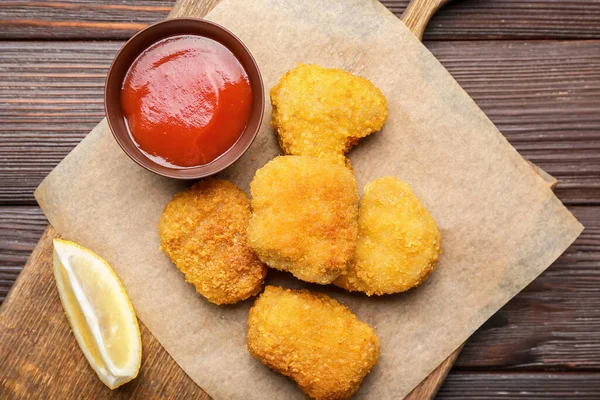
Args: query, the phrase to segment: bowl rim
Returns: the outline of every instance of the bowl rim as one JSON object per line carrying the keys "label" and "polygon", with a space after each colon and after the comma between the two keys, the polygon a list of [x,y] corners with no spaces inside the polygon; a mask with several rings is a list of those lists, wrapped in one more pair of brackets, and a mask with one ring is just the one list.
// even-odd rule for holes
{"label": "bowl rim", "polygon": [[[264,117],[265,105],[264,82],[257,62],[252,54],[243,41],[226,28],[216,23],[204,19],[187,17],[169,19],[157,22],[135,33],[119,50],[114,57],[106,75],[104,87],[104,105],[105,117],[113,137],[123,152],[138,165],[149,171],[165,177],[186,180],[200,179],[219,173],[234,163],[245,154],[256,138],[260,129]],[[247,57],[250,65],[256,70],[256,76],[251,79],[246,65],[242,65],[246,71],[251,85],[256,84],[259,90],[259,105],[254,104],[249,118],[249,122],[257,111],[259,115],[256,121],[256,127],[249,135],[248,124],[234,144],[216,159],[206,164],[188,167],[172,168],[160,165],[151,159],[136,146],[140,156],[136,157],[125,144],[123,134],[130,136],[129,129],[124,133],[113,124],[114,115],[109,112],[111,105],[108,94],[111,87],[111,75],[115,70],[115,66],[122,57],[126,49],[135,41],[152,31],[164,25],[182,24],[182,22],[209,26],[223,33],[239,45]],[[152,45],[166,38],[179,35],[196,35],[202,37],[207,37],[220,43],[231,51],[241,64],[239,53],[233,50],[229,46],[217,39],[200,33],[173,33],[162,36],[142,48],[141,52],[129,63],[128,70],[141,53]],[[236,150],[236,145],[245,137],[247,142]],[[213,163],[222,160],[217,167]],[[119,107],[123,118],[121,105],[119,101]],[[257,99],[253,97],[253,102]],[[235,153],[231,151],[235,149]]]}

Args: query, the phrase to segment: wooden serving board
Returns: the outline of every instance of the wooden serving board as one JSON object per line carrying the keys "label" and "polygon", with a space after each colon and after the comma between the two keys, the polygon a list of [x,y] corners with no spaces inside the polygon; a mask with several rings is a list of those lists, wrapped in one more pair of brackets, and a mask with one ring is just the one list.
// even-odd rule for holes
{"label": "wooden serving board", "polygon": [[[4,361],[0,373],[0,397],[19,398],[43,397],[54,398],[183,398],[210,399],[208,395],[188,377],[162,347],[145,326],[140,321],[143,349],[143,359],[139,375],[135,380],[116,390],[112,391],[103,385],[90,367],[76,343],[62,309],[52,273],[52,240],[58,236],[56,232],[50,225],[44,233],[0,310],[0,359]],[[432,14],[448,0],[413,0],[401,18],[416,36],[421,38],[426,25]],[[407,399],[432,399],[455,361],[461,349],[459,348],[410,394]],[[178,0],[169,17],[203,16],[217,4],[220,0]],[[551,176],[534,166],[552,187],[556,182]]]}

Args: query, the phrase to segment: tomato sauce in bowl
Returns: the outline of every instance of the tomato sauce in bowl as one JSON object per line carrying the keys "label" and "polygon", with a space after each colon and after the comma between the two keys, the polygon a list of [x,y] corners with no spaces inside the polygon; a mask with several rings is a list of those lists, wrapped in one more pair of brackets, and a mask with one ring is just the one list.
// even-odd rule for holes
{"label": "tomato sauce in bowl", "polygon": [[122,109],[131,137],[139,149],[156,163],[173,168],[185,168],[208,164],[227,152],[241,136],[249,121],[252,110],[252,88],[246,72],[236,56],[226,47],[217,41],[207,37],[192,35],[177,35],[160,40],[143,51],[130,67],[125,77],[120,95]]}

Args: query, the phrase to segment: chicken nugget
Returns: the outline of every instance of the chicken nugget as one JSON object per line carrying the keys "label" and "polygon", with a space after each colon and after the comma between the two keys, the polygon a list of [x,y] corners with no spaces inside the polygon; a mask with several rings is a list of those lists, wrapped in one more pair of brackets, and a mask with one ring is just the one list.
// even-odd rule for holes
{"label": "chicken nugget", "polygon": [[362,381],[376,363],[378,359],[380,348],[378,339],[373,328],[361,321],[347,308],[326,295],[303,290],[296,291],[268,285],[264,292],[255,302],[249,313],[248,324],[248,349],[252,356],[268,367],[294,380],[305,394],[315,399],[324,400],[335,400],[348,399],[359,387]]}
{"label": "chicken nugget", "polygon": [[356,180],[351,171],[340,165],[333,164],[327,160],[301,156],[282,156],[274,159],[257,171],[251,185],[253,211],[248,230],[249,243],[261,260],[273,268],[290,272],[299,279],[320,284],[329,284],[347,269],[347,263],[353,255],[357,236],[358,197]]}
{"label": "chicken nugget", "polygon": [[312,64],[301,64],[284,74],[270,92],[272,107],[272,126],[277,132],[281,149],[285,154],[310,156],[327,159],[338,164],[350,165],[345,155],[361,138],[381,129],[388,115],[386,99],[379,89],[366,79],[336,68],[326,68]]}
{"label": "chicken nugget", "polygon": [[232,304],[257,294],[261,289],[268,269],[250,248],[247,242],[247,228],[251,213],[249,197],[235,185],[225,180],[206,179],[177,194],[167,205],[159,223],[159,233],[162,251],[167,254],[185,276],[186,281],[194,285],[197,291],[209,301],[215,304]]}
{"label": "chicken nugget", "polygon": [[393,177],[384,177],[375,180],[365,186],[359,210],[359,233],[355,254],[349,265],[348,271],[337,279],[333,284],[351,291],[361,291],[370,296],[403,292],[419,285],[429,276],[436,266],[441,252],[440,245],[440,233],[434,220],[412,191],[408,185]]}

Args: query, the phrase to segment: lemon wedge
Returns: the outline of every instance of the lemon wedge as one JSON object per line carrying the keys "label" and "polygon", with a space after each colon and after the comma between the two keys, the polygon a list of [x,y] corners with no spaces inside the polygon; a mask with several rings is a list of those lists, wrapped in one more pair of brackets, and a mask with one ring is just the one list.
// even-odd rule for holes
{"label": "lemon wedge", "polygon": [[69,241],[54,239],[53,265],[55,277],[61,301],[77,341],[89,363],[103,383],[112,390],[137,377],[141,362],[141,337],[135,313],[127,294],[116,274],[107,262],[89,250]]}

